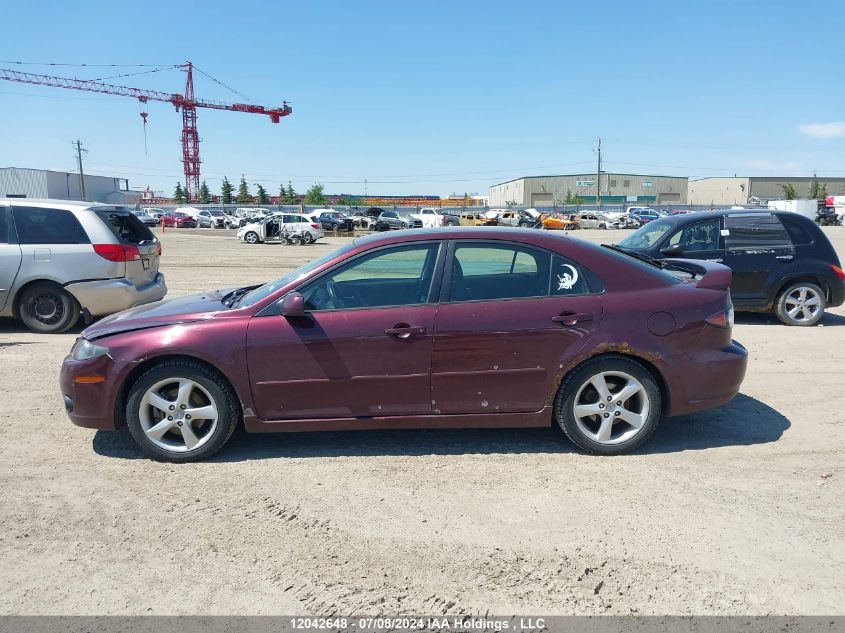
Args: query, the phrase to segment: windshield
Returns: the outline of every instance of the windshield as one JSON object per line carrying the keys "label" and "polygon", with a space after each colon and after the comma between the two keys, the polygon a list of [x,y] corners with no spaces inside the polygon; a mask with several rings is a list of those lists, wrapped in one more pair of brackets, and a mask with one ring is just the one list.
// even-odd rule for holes
{"label": "windshield", "polygon": [[620,247],[632,249],[647,249],[655,244],[674,226],[674,222],[663,220],[656,220],[644,225],[639,229],[618,243]]}
{"label": "windshield", "polygon": [[213,216],[222,216],[225,214],[221,211],[217,210],[213,210],[209,213]]}
{"label": "windshield", "polygon": [[292,270],[281,277],[256,288],[245,295],[238,303],[238,307],[250,306],[272,294],[287,285],[303,277],[332,259],[350,250],[355,246],[354,241],[317,259],[311,261],[297,268]]}

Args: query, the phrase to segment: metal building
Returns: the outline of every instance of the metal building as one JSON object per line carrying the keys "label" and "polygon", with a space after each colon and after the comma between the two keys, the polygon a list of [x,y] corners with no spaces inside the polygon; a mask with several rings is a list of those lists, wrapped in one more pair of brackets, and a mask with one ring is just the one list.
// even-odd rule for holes
{"label": "metal building", "polygon": [[598,185],[601,204],[687,204],[688,178],[683,177],[602,172],[599,184],[595,173],[522,177],[489,187],[489,206],[494,207],[503,207],[509,204],[536,207],[550,207],[564,205],[568,195],[580,197],[587,204],[595,204]]}
{"label": "metal building", "polygon": [[[72,200],[82,200],[79,174],[36,169],[9,167],[0,169],[0,197],[19,198],[42,198]],[[135,204],[140,198],[141,192],[129,190],[127,179],[124,178],[84,175],[85,200],[118,204]]]}
{"label": "metal building", "polygon": [[[748,203],[751,197],[763,202],[784,197],[783,186],[789,184],[794,187],[799,198],[809,198],[812,177],[787,177],[709,177],[690,181],[688,193],[690,204],[705,205],[743,205]],[[825,188],[828,195],[837,195],[845,193],[845,177],[818,177],[819,184]]]}

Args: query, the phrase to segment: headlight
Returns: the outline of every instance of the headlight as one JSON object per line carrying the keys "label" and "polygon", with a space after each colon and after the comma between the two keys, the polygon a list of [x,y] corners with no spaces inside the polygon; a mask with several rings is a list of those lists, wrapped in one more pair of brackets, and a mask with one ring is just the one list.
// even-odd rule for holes
{"label": "headlight", "polygon": [[71,355],[72,359],[78,361],[87,360],[99,357],[108,353],[110,349],[95,344],[83,338],[78,338],[71,351]]}

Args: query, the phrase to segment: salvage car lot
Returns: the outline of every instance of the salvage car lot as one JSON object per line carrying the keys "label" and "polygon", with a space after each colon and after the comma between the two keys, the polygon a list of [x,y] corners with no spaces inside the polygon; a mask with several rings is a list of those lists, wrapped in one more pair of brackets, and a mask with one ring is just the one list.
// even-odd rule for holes
{"label": "salvage car lot", "polygon": [[[766,315],[738,315],[734,336],[750,350],[749,369],[740,397],[718,410],[665,421],[647,445],[633,456],[602,459],[578,454],[557,429],[237,435],[227,449],[208,462],[176,466],[144,460],[128,436],[77,429],[66,419],[57,384],[58,367],[76,335],[37,336],[10,319],[0,322],[0,594],[1,613],[479,613],[844,613],[845,543],[842,538],[845,489],[845,412],[841,406],[839,363],[845,349],[845,307],[825,315],[820,328],[789,328]],[[247,245],[234,240],[232,231],[166,231],[161,264],[172,297],[205,289],[261,282],[346,242],[346,238],[327,238],[309,246]],[[583,230],[576,237],[616,242],[627,233]],[[845,253],[845,229],[824,228],[842,258]]]}

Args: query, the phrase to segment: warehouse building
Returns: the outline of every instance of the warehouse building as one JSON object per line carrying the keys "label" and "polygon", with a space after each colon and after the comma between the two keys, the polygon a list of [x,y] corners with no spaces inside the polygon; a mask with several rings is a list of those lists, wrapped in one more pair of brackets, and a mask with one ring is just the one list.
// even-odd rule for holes
{"label": "warehouse building", "polygon": [[[689,181],[689,203],[699,205],[743,205],[748,203],[750,198],[765,202],[784,197],[783,186],[789,184],[793,186],[799,198],[809,198],[812,177],[803,176],[799,177],[711,177]],[[819,184],[825,188],[828,195],[837,195],[845,192],[845,177],[818,177]]]}
{"label": "warehouse building", "polygon": [[568,196],[582,198],[585,204],[595,204],[598,185],[601,204],[615,205],[630,204],[687,204],[688,178],[683,177],[602,172],[598,182],[595,173],[589,174],[556,175],[523,177],[492,186],[489,190],[489,206],[494,207],[503,207],[509,204],[534,207],[551,207],[564,205]]}
{"label": "warehouse building", "polygon": [[[44,198],[70,200],[83,200],[80,186],[80,178],[78,173],[60,172],[48,170],[9,167],[0,169],[0,197],[17,198]],[[124,178],[84,175],[85,200],[117,204],[135,204],[140,198],[141,192],[129,190],[128,180]]]}

